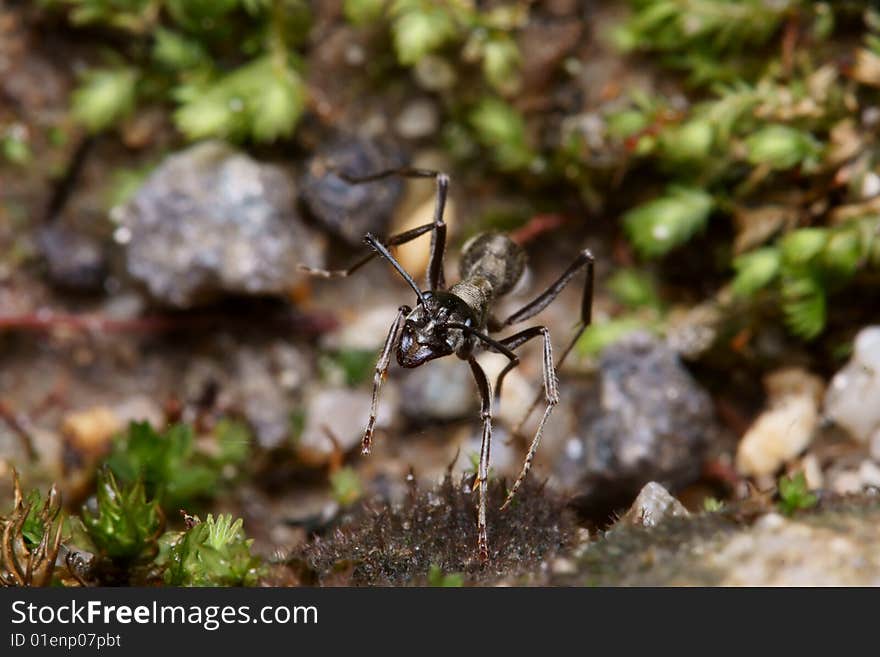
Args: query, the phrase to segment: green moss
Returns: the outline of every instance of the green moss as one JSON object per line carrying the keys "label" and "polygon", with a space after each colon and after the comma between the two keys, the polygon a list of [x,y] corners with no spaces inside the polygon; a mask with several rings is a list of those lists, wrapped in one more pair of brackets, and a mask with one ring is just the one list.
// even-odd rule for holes
{"label": "green moss", "polygon": [[798,472],[791,476],[780,477],[778,485],[779,499],[778,506],[781,512],[787,515],[793,515],[796,511],[810,509],[817,505],[818,501],[818,497],[809,491],[804,473]]}
{"label": "green moss", "polygon": [[358,500],[363,495],[363,487],[360,478],[355,470],[350,467],[343,467],[330,474],[330,481],[334,498],[341,506],[349,506]]}
{"label": "green moss", "polygon": [[97,488],[97,510],[91,511],[85,506],[82,511],[82,520],[92,542],[101,554],[117,562],[129,562],[139,560],[151,559],[158,552],[157,539],[164,523],[157,501],[147,501],[144,484],[140,480],[121,489],[111,471],[104,469],[99,474]]}
{"label": "green moss", "polygon": [[444,573],[442,569],[435,564],[430,566],[427,580],[429,586],[448,588],[462,587],[464,582],[464,576],[460,573]]}
{"label": "green moss", "polygon": [[491,478],[489,486],[488,525],[492,568],[482,568],[477,555],[477,537],[472,476],[456,480],[448,477],[435,489],[419,490],[414,483],[402,504],[392,506],[375,500],[346,516],[339,529],[322,538],[316,538],[290,557],[290,567],[298,570],[299,578],[308,583],[332,582],[355,585],[446,585],[498,581],[499,577],[526,577],[538,573],[540,564],[568,548],[574,532],[573,518],[562,499],[528,478],[518,493],[517,502],[502,512],[498,509],[508,493],[503,482]]}
{"label": "green moss", "polygon": [[188,425],[174,424],[160,434],[147,423],[132,423],[126,432],[118,437],[106,462],[115,477],[127,485],[143,480],[147,497],[158,500],[165,509],[173,512],[196,501],[214,496],[224,481],[224,468],[228,465],[241,464],[248,454],[249,432],[239,423],[221,422],[217,428],[219,450],[215,456],[196,449],[192,430]]}
{"label": "green moss", "polygon": [[713,197],[700,189],[674,186],[668,189],[665,195],[635,208],[626,213],[622,219],[628,235],[638,250],[646,256],[659,256],[686,242],[692,235],[704,228],[714,205]]}
{"label": "green moss", "polygon": [[178,535],[167,538],[167,564],[164,576],[165,583],[172,586],[255,586],[263,572],[260,560],[249,552],[253,541],[245,537],[242,519],[233,520],[232,515],[221,515],[216,518],[209,514],[206,521],[201,522],[196,518],[192,527]]}

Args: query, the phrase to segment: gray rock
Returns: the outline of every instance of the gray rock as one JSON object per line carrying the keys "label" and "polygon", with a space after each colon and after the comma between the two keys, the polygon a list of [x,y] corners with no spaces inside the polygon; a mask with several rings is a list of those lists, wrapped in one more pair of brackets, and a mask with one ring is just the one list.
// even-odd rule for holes
{"label": "gray rock", "polygon": [[690,515],[685,507],[661,485],[655,482],[649,482],[642,489],[630,508],[620,519],[617,526],[621,524],[648,527],[654,527],[667,518],[685,516]]}
{"label": "gray rock", "polygon": [[[195,413],[201,399],[216,397],[213,406],[243,414],[253,430],[256,441],[262,449],[273,449],[279,447],[290,438],[292,412],[296,409],[300,387],[312,371],[312,365],[305,355],[293,345],[280,340],[269,343],[251,344],[237,344],[227,336],[219,336],[210,345],[210,353],[190,359],[180,372],[177,392],[187,403],[187,413]],[[185,415],[184,420],[193,422],[196,415]]]}
{"label": "gray rock", "polygon": [[355,246],[362,245],[364,236],[368,231],[384,236],[391,215],[403,191],[402,179],[391,177],[370,183],[354,184],[348,182],[333,171],[355,177],[366,175],[402,165],[400,156],[374,141],[352,137],[339,139],[317,153],[310,161],[301,183],[303,199],[311,214],[330,231]]}
{"label": "gray rock", "polygon": [[870,326],[861,330],[855,338],[852,358],[833,378],[825,396],[824,405],[824,412],[827,417],[843,428],[856,440],[863,443],[871,443],[874,436],[880,437],[880,326]]}
{"label": "gray rock", "polygon": [[167,158],[139,190],[121,213],[129,274],[143,283],[157,300],[178,307],[189,307],[229,294],[261,295],[283,293],[301,280],[297,263],[323,266],[323,245],[300,221],[295,211],[295,191],[292,179],[279,167],[260,163],[222,143],[213,141],[199,144]]}
{"label": "gray rock", "polygon": [[601,359],[597,399],[586,399],[583,407],[579,433],[568,442],[556,467],[557,476],[575,495],[575,501],[584,513],[601,515],[627,506],[646,482],[655,481],[672,490],[687,484],[698,477],[705,449],[717,430],[711,400],[683,367],[675,353],[663,343],[650,335],[638,333],[606,349]]}
{"label": "gray rock", "polygon": [[605,538],[576,546],[572,563],[566,572],[552,575],[548,583],[556,585],[629,586],[880,586],[880,564],[876,556],[880,547],[880,508],[875,497],[861,496],[787,518],[773,511],[747,523],[737,522],[733,514],[713,513],[670,518],[653,528],[624,526],[607,533]]}
{"label": "gray rock", "polygon": [[271,367],[270,359],[257,349],[244,347],[237,353],[237,368],[239,384],[238,390],[244,415],[253,428],[257,440],[261,447],[269,449],[275,448],[284,443],[290,432],[290,416],[291,408],[289,400]]}
{"label": "gray rock", "polygon": [[[323,465],[330,461],[337,452],[344,454],[360,445],[368,418],[371,404],[371,393],[365,390],[340,387],[316,389],[307,395],[305,407],[305,425],[296,445],[297,454],[304,463],[316,466]],[[386,429],[394,416],[396,404],[393,386],[386,384],[382,390],[382,397],[378,410],[376,426],[378,430]]]}
{"label": "gray rock", "polygon": [[107,264],[104,251],[100,242],[94,238],[60,223],[53,223],[42,229],[38,237],[38,244],[45,260],[49,277],[53,285],[63,289],[78,292],[97,292],[102,290],[107,271]]}

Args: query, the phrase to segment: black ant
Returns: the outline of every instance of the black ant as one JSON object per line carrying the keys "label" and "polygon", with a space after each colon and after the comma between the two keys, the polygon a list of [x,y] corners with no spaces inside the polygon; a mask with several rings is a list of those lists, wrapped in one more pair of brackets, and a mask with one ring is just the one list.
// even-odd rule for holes
{"label": "black ant", "polygon": [[[495,389],[496,399],[500,396],[504,376],[520,362],[514,351],[526,342],[539,336],[543,339],[543,387],[547,407],[536,431],[520,474],[501,508],[507,507],[528,473],[548,417],[559,401],[558,384],[548,328],[541,326],[530,327],[498,341],[487,335],[530,318],[546,308],[581,268],[586,267],[587,277],[583,293],[578,331],[558,362],[562,363],[590,322],[593,284],[593,257],[589,250],[583,250],[563,274],[543,292],[515,313],[500,321],[490,313],[494,302],[514,288],[525,268],[526,256],[524,250],[508,236],[497,232],[482,233],[470,239],[463,247],[459,266],[461,280],[447,289],[444,274],[444,254],[447,228],[443,218],[450,176],[436,171],[403,167],[356,178],[335,171],[341,179],[353,184],[367,183],[395,175],[413,178],[435,178],[437,186],[435,210],[432,222],[392,236],[383,241],[368,233],[364,240],[373,250],[347,269],[332,271],[299,266],[306,273],[327,278],[349,276],[378,255],[387,260],[410,286],[417,297],[416,308],[400,305],[375,368],[371,411],[362,442],[362,454],[370,453],[376,418],[380,388],[395,349],[398,363],[405,368],[414,368],[434,359],[453,354],[469,363],[480,394],[483,431],[478,472],[474,487],[479,487],[478,522],[478,551],[482,563],[489,559],[486,523],[486,508],[492,413],[492,392],[485,373],[473,356],[479,342],[488,350],[506,355],[509,361],[497,378]],[[431,231],[430,254],[426,277],[427,290],[422,290],[389,251],[389,247],[403,244]],[[516,435],[541,399],[539,393],[523,419],[513,431]]]}

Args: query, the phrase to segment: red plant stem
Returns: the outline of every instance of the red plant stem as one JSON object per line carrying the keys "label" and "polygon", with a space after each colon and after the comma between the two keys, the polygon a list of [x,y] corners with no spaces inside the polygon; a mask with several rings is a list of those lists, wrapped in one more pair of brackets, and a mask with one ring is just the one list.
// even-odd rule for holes
{"label": "red plant stem", "polygon": [[[0,316],[0,331],[44,331],[64,328],[76,331],[107,333],[158,333],[177,330],[206,328],[243,322],[244,318],[221,317],[213,315],[158,315],[127,319],[115,319],[98,315],[56,313],[52,312],[37,312],[28,314],[11,316]],[[332,316],[324,314],[310,314],[291,317],[283,321],[293,324],[294,329],[302,333],[319,334],[331,330],[336,326],[336,321]],[[270,317],[268,321],[278,321],[278,317]]]}
{"label": "red plant stem", "polygon": [[528,243],[544,233],[549,232],[562,225],[567,221],[567,217],[561,214],[549,213],[547,214],[537,214],[530,218],[524,225],[510,233],[510,236],[513,241],[521,245]]}

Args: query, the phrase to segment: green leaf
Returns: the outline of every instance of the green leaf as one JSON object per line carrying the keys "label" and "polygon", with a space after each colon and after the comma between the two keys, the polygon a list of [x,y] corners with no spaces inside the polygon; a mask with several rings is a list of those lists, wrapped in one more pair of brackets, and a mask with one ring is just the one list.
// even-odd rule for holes
{"label": "green leaf", "polygon": [[171,70],[187,70],[208,63],[208,58],[204,50],[199,42],[188,38],[176,32],[162,28],[158,28],[155,33],[155,40],[152,55],[154,60],[161,65]]}
{"label": "green leaf", "polygon": [[484,76],[493,88],[502,93],[509,94],[516,90],[519,84],[520,52],[514,40],[507,36],[501,36],[490,39],[484,46],[482,67]]}
{"label": "green leaf", "polygon": [[664,131],[661,136],[661,148],[664,156],[672,160],[683,162],[705,160],[710,154],[714,140],[714,127],[710,121],[703,119],[692,119],[680,125],[672,127]]}
{"label": "green leaf", "polygon": [[632,308],[647,307],[660,308],[661,302],[653,279],[645,272],[630,268],[618,270],[606,283],[606,288],[619,302]]}
{"label": "green leaf", "polygon": [[789,169],[818,156],[821,151],[821,144],[810,134],[787,126],[774,124],[765,126],[745,139],[749,162],[754,165],[766,164],[775,169],[780,170]]}
{"label": "green leaf", "polygon": [[735,294],[741,297],[747,297],[753,295],[761,289],[767,287],[780,273],[782,259],[779,250],[774,247],[766,247],[738,256],[733,263],[736,274],[732,284],[732,289]]}
{"label": "green leaf", "polygon": [[630,210],[622,218],[626,232],[638,251],[644,256],[657,256],[664,255],[677,246],[685,242],[697,231],[703,229],[714,204],[712,196],[697,188],[673,186],[667,190],[666,195]]}
{"label": "green leaf", "polygon": [[164,0],[165,6],[170,16],[176,24],[191,31],[209,31],[217,26],[219,22],[237,7],[239,0]]}
{"label": "green leaf", "polygon": [[577,344],[578,352],[585,356],[598,356],[607,347],[617,342],[627,336],[637,331],[652,330],[651,324],[644,319],[630,315],[620,317],[604,321],[596,321],[587,327]]}
{"label": "green leaf", "polygon": [[363,487],[359,476],[353,468],[347,466],[334,471],[330,476],[330,481],[333,492],[334,499],[342,506],[349,506],[358,500],[363,495]]}
{"label": "green leaf", "polygon": [[0,140],[0,151],[5,159],[12,164],[19,166],[27,165],[32,160],[32,152],[28,142],[23,135],[16,134],[9,131],[7,135]]}
{"label": "green leaf", "polygon": [[128,115],[134,107],[136,85],[139,73],[133,68],[119,68],[115,69],[95,69],[84,74],[80,85],[72,94],[72,111],[75,118],[86,126],[89,131],[98,132],[111,126]]}
{"label": "green leaf", "polygon": [[207,497],[215,493],[219,482],[221,465],[194,450],[192,430],[186,425],[180,424],[172,425],[162,434],[156,433],[148,423],[131,423],[127,433],[117,438],[112,451],[106,462],[116,477],[123,482],[130,483],[142,478],[146,487],[147,496],[158,500],[166,509],[175,510],[200,497]]}
{"label": "green leaf", "polygon": [[825,325],[827,313],[827,304],[825,290],[815,273],[807,271],[801,273],[790,275],[783,279],[782,291],[783,297],[783,308],[786,324],[793,334],[808,340],[813,339],[821,333]]}
{"label": "green leaf", "polygon": [[343,11],[347,20],[354,25],[361,26],[374,22],[382,16],[386,4],[386,0],[345,0],[343,7]]}
{"label": "green leaf", "polygon": [[778,484],[778,490],[780,498],[778,504],[781,511],[786,515],[790,515],[799,510],[804,510],[812,508],[818,503],[818,497],[809,491],[804,473],[798,472],[790,477],[780,477]]}
{"label": "green leaf", "polygon": [[21,529],[21,534],[24,538],[29,548],[35,548],[40,542],[44,534],[51,528],[46,524],[46,520],[41,514],[41,510],[45,504],[42,495],[38,489],[33,489],[25,499],[25,506],[30,505],[30,509]]}
{"label": "green leaf", "polygon": [[218,462],[224,465],[240,465],[246,462],[250,453],[250,448],[253,441],[253,436],[247,424],[241,421],[224,418],[219,421],[213,430],[219,447]]}
{"label": "green leaf", "polygon": [[426,55],[435,51],[459,35],[453,17],[443,5],[435,5],[428,3],[415,7],[409,2],[396,2],[392,8],[393,21],[392,26],[392,36],[399,63],[403,65],[414,65]]}
{"label": "green leaf", "polygon": [[650,120],[644,111],[639,109],[627,109],[610,114],[606,119],[607,131],[610,136],[617,139],[624,139],[644,130],[650,124]]}
{"label": "green leaf", "polygon": [[489,97],[481,101],[470,113],[469,120],[482,144],[493,149],[496,162],[502,170],[512,170],[525,167],[534,157],[526,142],[525,120],[512,106],[500,99]]}
{"label": "green leaf", "polygon": [[828,243],[829,231],[823,228],[801,228],[790,233],[781,239],[780,244],[783,260],[787,265],[803,265],[811,261],[821,253]]}
{"label": "green leaf", "polygon": [[271,142],[281,137],[290,136],[299,118],[305,109],[306,99],[305,86],[297,74],[290,69],[276,71],[275,75],[267,76],[266,82],[249,101],[253,126],[251,131],[256,141]]}
{"label": "green leaf", "polygon": [[857,230],[846,229],[833,232],[826,244],[822,253],[822,262],[825,269],[833,276],[845,279],[854,275],[862,260],[862,240]]}
{"label": "green leaf", "polygon": [[178,127],[188,138],[194,140],[212,137],[240,139],[250,136],[259,141],[269,142],[291,134],[305,108],[305,85],[298,73],[288,66],[280,65],[272,57],[262,57],[208,84],[185,85],[177,89],[176,94],[182,105],[175,113],[175,120]]}

